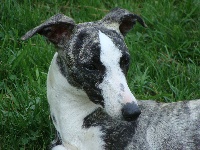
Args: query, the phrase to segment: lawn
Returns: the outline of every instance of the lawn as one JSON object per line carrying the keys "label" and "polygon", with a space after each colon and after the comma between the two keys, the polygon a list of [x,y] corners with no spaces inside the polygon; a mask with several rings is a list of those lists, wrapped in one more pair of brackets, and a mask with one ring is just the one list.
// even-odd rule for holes
{"label": "lawn", "polygon": [[199,16],[200,12],[200,4],[199,0],[182,0],[184,1],[172,0],[155,1],[149,0],[102,0],[101,2],[96,0],[73,0],[69,1],[55,0],[46,0],[42,1],[36,0],[2,0],[0,7],[0,105],[0,150],[48,149],[47,148],[54,135],[54,128],[51,122],[46,95],[46,78],[50,62],[55,51],[54,46],[46,42],[44,38],[40,36],[36,36],[27,41],[21,41],[19,38],[29,30],[38,25],[50,17],[57,13],[62,13],[74,19],[77,23],[101,19],[109,10],[115,7],[121,7],[140,15],[145,21],[149,28],[144,28],[137,23],[134,28],[126,37],[126,42],[131,54],[131,64],[127,79],[131,90],[138,99],[153,99],[158,101],[167,102],[195,99],[200,98],[200,48],[199,44],[200,34],[200,20]]}

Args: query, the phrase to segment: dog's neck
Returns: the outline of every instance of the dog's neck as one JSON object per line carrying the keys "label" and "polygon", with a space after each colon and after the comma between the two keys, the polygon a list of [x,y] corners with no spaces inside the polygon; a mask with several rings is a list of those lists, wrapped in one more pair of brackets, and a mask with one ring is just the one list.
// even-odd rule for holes
{"label": "dog's neck", "polygon": [[[84,118],[96,110],[99,106],[90,101],[88,97],[84,91],[80,89],[78,89],[70,85],[67,80],[60,72],[58,64],[56,62],[56,58],[57,60],[58,53],[56,53],[51,63],[49,70],[47,81],[47,93],[48,101],[50,104],[51,113],[56,130],[59,132],[64,143],[64,144],[71,145],[76,145],[78,148],[81,144],[76,142],[79,141],[83,140],[82,143],[84,143],[84,139],[81,139],[84,134],[81,132],[85,132],[82,126],[83,124]],[[101,138],[101,133],[99,128],[94,128],[90,131],[97,134],[97,138]],[[72,143],[68,143],[69,140]],[[87,144],[91,144],[89,141]],[[89,135],[87,136],[91,136],[93,135]]]}

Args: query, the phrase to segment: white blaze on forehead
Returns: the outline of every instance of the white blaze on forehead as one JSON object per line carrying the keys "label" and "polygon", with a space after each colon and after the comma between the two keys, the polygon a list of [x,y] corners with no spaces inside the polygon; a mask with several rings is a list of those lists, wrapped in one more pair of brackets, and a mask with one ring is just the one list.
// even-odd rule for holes
{"label": "white blaze on forehead", "polygon": [[99,86],[99,87],[102,91],[102,93],[104,100],[105,109],[108,114],[114,117],[119,117],[121,116],[121,112],[122,106],[128,102],[131,103],[133,102],[137,104],[137,102],[135,98],[131,92],[127,84],[125,76],[120,67],[120,58],[122,57],[122,53],[109,37],[100,31],[99,32],[99,37],[101,49],[100,55],[100,59],[103,64],[106,68],[106,73],[104,78],[102,82]]}
{"label": "white blaze on forehead", "polygon": [[122,55],[121,51],[117,48],[109,37],[100,31],[99,30],[99,35],[101,50],[100,56],[101,62],[105,65],[106,65],[107,68],[105,69],[112,69],[109,67],[114,67],[119,66],[119,62],[120,58]]}

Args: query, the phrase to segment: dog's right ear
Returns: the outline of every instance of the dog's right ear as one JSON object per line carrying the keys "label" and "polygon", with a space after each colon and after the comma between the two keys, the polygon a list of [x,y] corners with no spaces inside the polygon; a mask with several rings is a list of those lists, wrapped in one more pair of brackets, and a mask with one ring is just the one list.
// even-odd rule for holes
{"label": "dog's right ear", "polygon": [[58,15],[53,16],[48,20],[42,24],[29,31],[23,36],[21,38],[22,40],[26,40],[26,39],[30,38],[37,33],[42,35],[44,36],[51,42],[59,47],[62,47],[64,42],[68,40],[69,40],[70,37],[75,26],[75,24],[74,20],[62,14],[56,14]]}
{"label": "dog's right ear", "polygon": [[144,21],[141,17],[128,11],[129,10],[119,8],[115,8],[109,12],[101,21],[103,24],[110,25],[116,30],[119,30],[124,37],[131,29],[132,29],[136,22],[139,22],[143,27],[147,27],[147,26]]}

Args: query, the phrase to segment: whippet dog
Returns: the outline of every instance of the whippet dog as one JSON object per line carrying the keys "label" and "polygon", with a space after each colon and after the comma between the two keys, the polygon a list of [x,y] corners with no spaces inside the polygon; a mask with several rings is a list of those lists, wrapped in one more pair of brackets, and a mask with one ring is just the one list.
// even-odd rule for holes
{"label": "whippet dog", "polygon": [[75,24],[74,20],[62,14],[57,14],[42,24],[26,33],[21,39],[25,40],[38,33],[44,36],[57,47],[57,51],[54,56],[49,69],[47,81],[47,95],[52,119],[57,132],[57,138],[52,144],[52,150],[120,150],[124,149],[129,150],[195,150],[200,149],[200,100],[188,101],[173,103],[158,103],[154,101],[136,101],[127,84],[126,77],[129,67],[130,54],[124,41],[125,36],[137,22],[146,27],[144,21],[137,15],[123,9],[115,8],[108,13],[104,18],[98,21]]}

